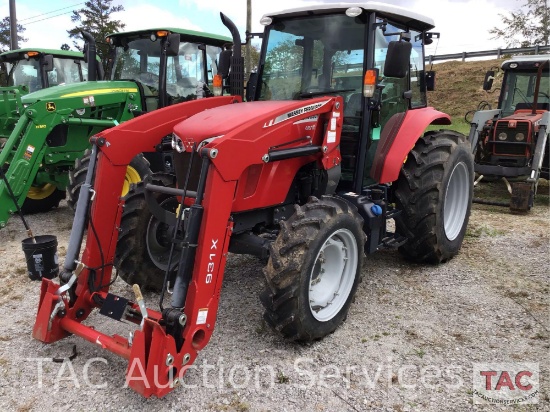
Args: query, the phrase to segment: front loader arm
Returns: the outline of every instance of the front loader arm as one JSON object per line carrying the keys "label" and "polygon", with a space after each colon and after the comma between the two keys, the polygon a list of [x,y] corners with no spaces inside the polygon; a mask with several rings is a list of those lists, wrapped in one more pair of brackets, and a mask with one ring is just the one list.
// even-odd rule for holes
{"label": "front loader arm", "polygon": [[[235,97],[218,97],[182,103],[147,114],[96,135],[91,139],[99,151],[94,186],[95,198],[92,202],[88,235],[80,266],[74,270],[73,277],[77,279],[73,287],[66,291],[51,280],[43,279],[38,312],[32,336],[46,343],[61,339],[71,333],[97,344],[129,360],[127,375],[128,385],[145,396],[163,396],[171,390],[194,360],[199,350],[206,345],[213,331],[232,223],[230,219],[231,206],[236,183],[224,181],[213,166],[208,166],[204,177],[205,187],[202,206],[204,210],[197,244],[189,246],[196,247],[196,261],[192,266],[192,276],[188,286],[189,296],[183,312],[178,308],[175,326],[164,314],[148,309],[148,317],[140,316],[137,303],[127,302],[126,319],[142,325],[128,340],[117,335],[109,336],[81,324],[94,308],[103,306],[112,296],[108,292],[123,202],[120,197],[126,167],[136,154],[153,150],[163,137],[171,133],[175,124],[203,110],[240,101]],[[64,268],[71,268],[78,255],[82,233],[74,232],[78,225],[74,224]]]}

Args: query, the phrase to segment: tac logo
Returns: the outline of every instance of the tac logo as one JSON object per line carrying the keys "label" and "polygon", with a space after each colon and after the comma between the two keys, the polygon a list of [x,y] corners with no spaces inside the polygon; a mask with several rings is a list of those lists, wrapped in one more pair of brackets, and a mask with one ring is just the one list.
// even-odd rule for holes
{"label": "tac logo", "polygon": [[473,400],[474,404],[498,404],[503,405],[526,404],[534,404],[538,403],[539,384],[539,367],[538,363],[475,363],[473,366]]}
{"label": "tac logo", "polygon": [[46,105],[46,110],[50,112],[52,112],[56,110],[56,106],[55,102],[47,102]]}

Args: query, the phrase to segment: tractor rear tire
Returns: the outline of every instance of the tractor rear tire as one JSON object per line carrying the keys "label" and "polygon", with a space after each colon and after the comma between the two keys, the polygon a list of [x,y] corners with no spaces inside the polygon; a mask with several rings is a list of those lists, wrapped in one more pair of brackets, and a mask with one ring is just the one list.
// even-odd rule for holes
{"label": "tractor rear tire", "polygon": [[362,228],[363,220],[353,205],[338,197],[324,196],[320,200],[312,196],[304,206],[295,205],[295,212],[288,220],[280,223],[281,229],[277,238],[270,246],[270,257],[264,271],[266,286],[260,297],[261,301],[265,308],[264,319],[274,329],[286,338],[296,341],[310,341],[322,338],[335,331],[346,318],[360,280],[364,253],[365,236]]}
{"label": "tractor rear tire", "polygon": [[[91,150],[87,149],[84,153],[82,157],[76,160],[74,170],[69,172],[69,184],[67,188],[68,194],[68,205],[75,210],[76,210],[77,203],[81,186],[84,184],[90,161]],[[122,191],[121,197],[125,196],[128,192],[131,184],[134,184],[144,180],[145,177],[151,174],[150,165],[148,161],[142,154],[139,154],[133,158],[128,166]]]}
{"label": "tractor rear tire", "polygon": [[[132,186],[125,198],[125,203],[120,223],[120,229],[115,254],[114,265],[118,271],[118,275],[129,285],[137,284],[142,288],[157,291],[162,290],[166,266],[162,266],[168,255],[170,247],[170,239],[172,232],[168,226],[158,222],[154,216],[149,211],[145,197],[145,182],[140,182]],[[170,187],[175,187],[175,176],[162,173],[152,174],[152,184]],[[159,203],[175,210],[176,198],[171,196],[154,192],[154,195]],[[176,253],[172,258],[176,263],[180,256]]]}
{"label": "tractor rear tire", "polygon": [[470,214],[473,194],[474,170],[473,159],[469,144],[464,136],[453,131],[441,130],[426,133],[415,145],[402,168],[395,190],[396,206],[403,211],[401,217],[396,219],[397,232],[408,238],[408,242],[399,248],[400,252],[408,258],[418,262],[439,263],[445,262],[457,254],[462,244]]}
{"label": "tractor rear tire", "polygon": [[47,184],[40,187],[36,186],[31,187],[23,204],[21,210],[26,214],[30,214],[46,212],[54,208],[58,207],[61,200],[65,199],[66,195],[66,192],[57,188],[51,184]]}

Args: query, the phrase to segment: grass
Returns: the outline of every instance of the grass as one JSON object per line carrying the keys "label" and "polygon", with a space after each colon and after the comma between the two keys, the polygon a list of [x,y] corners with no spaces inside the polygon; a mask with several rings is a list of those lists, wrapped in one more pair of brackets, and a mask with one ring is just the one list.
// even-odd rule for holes
{"label": "grass", "polygon": [[[427,130],[451,129],[468,136],[470,129],[469,119],[470,121],[474,112],[482,101],[488,102],[493,109],[497,107],[499,92],[498,86],[502,80],[502,73],[497,73],[492,92],[487,92],[481,89],[486,71],[500,67],[503,60],[494,60],[466,62],[452,61],[436,64],[432,67],[436,72],[436,90],[428,93],[428,105],[451,116],[452,125],[440,125],[430,126]],[[467,123],[464,116],[469,113]]]}
{"label": "grass", "polygon": [[464,133],[464,126],[466,135],[469,131],[469,125],[463,120],[466,113],[477,109],[480,101],[487,101],[495,109],[497,105],[499,91],[498,86],[502,80],[502,72],[497,73],[492,92],[486,92],[482,88],[485,73],[489,70],[499,67],[504,59],[498,60],[493,60],[463,62],[457,61],[451,61],[433,65],[433,69],[436,73],[436,90],[428,93],[428,101],[429,105],[450,115],[453,120],[453,127],[458,127],[460,132]]}
{"label": "grass", "polygon": [[465,236],[467,237],[478,238],[483,236],[494,237],[504,234],[504,231],[500,230],[490,227],[484,225],[477,227],[471,224],[467,229]]}
{"label": "grass", "polygon": [[281,371],[280,370],[277,374],[277,383],[281,384],[285,384],[289,383],[290,380],[288,376],[287,376]]}

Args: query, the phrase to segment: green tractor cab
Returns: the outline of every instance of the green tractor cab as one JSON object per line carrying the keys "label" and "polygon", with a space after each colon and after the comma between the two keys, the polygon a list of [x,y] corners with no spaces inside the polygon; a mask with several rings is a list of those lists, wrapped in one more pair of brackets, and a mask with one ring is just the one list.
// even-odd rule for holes
{"label": "green tractor cab", "polygon": [[[57,206],[67,190],[69,204],[74,207],[87,171],[89,138],[100,131],[159,108],[197,98],[210,97],[212,81],[218,72],[219,54],[233,42],[229,37],[174,28],[158,28],[109,35],[106,40],[110,47],[106,80],[95,80],[61,85],[39,90],[16,99],[12,114],[17,116],[16,124],[0,153],[0,162],[18,204],[27,212],[43,212]],[[171,150],[164,150],[161,143],[158,152],[137,156],[130,165],[127,188],[152,171],[173,172]],[[4,181],[0,181],[0,228],[5,226],[10,214],[15,212],[16,208]],[[93,39],[88,44],[87,61],[96,61]],[[38,190],[39,196],[33,195]]]}
{"label": "green tractor cab", "polygon": [[3,103],[0,107],[0,138],[7,138],[13,129],[19,117],[17,110],[17,100],[20,96],[61,84],[71,84],[86,81],[88,76],[88,67],[83,53],[71,51],[30,48],[21,49],[8,51],[0,54],[0,90],[3,95]]}

